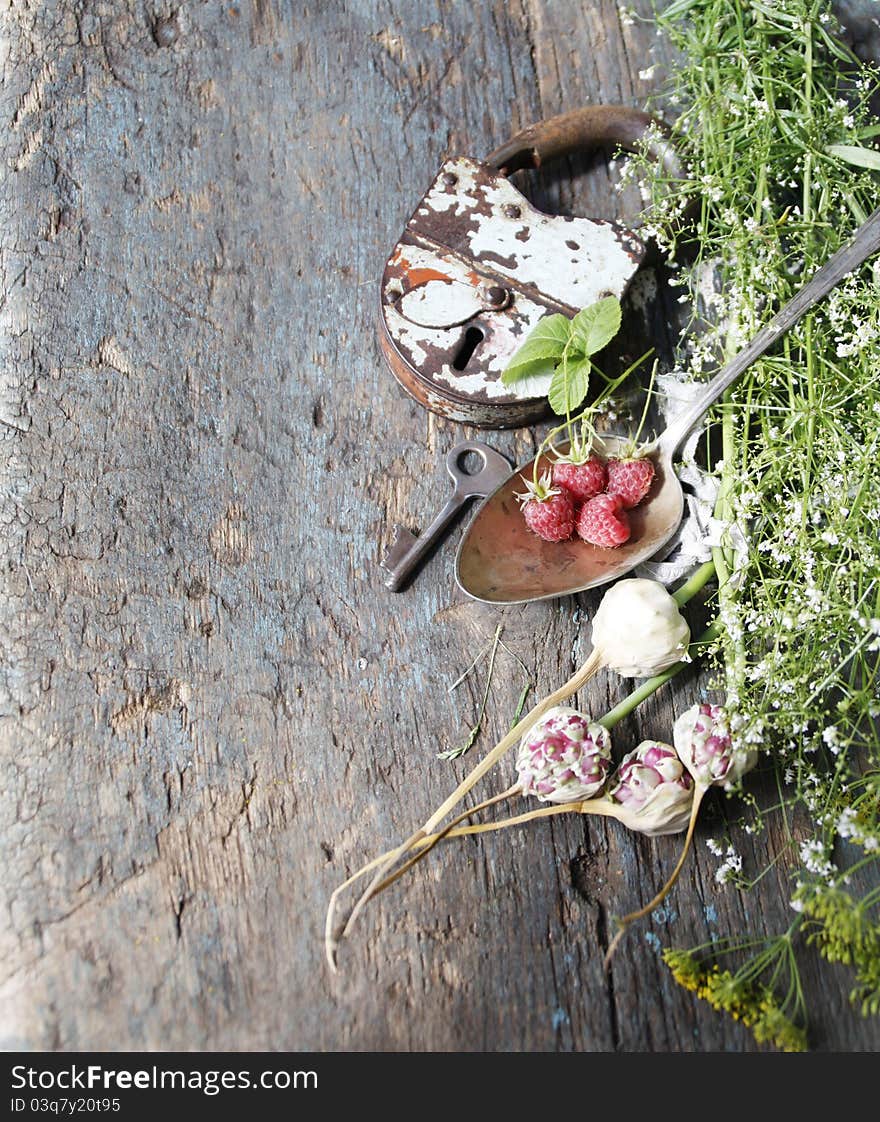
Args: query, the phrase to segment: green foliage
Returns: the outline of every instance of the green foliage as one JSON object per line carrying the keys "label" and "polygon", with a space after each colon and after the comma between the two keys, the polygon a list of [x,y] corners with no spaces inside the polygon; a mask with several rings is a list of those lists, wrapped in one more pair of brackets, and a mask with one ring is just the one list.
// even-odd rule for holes
{"label": "green foliage", "polygon": [[511,384],[526,377],[553,373],[548,397],[551,408],[559,415],[570,417],[585,401],[590,388],[591,356],[604,348],[619,331],[621,322],[621,305],[615,296],[602,299],[578,312],[571,320],[560,314],[546,316],[536,326],[513,357],[502,375],[502,383]]}
{"label": "green foliage", "polygon": [[554,314],[545,317],[539,322],[513,357],[502,375],[502,382],[509,385],[523,378],[552,372],[557,362],[561,359],[570,338],[570,320],[562,314]]}
{"label": "green foliage", "polygon": [[570,360],[564,359],[556,369],[548,393],[548,400],[551,407],[556,414],[564,416],[573,413],[584,401],[588,393],[591,364],[589,358],[575,358]]}
{"label": "green foliage", "polygon": [[831,144],[826,149],[827,154],[842,160],[854,166],[875,170],[880,170],[880,152],[874,149],[868,149],[861,146],[836,144]]}
{"label": "green foliage", "polygon": [[[880,937],[874,908],[880,889],[854,887],[880,875],[880,731],[880,538],[880,263],[873,261],[854,272],[780,344],[739,380],[717,412],[721,441],[720,493],[715,517],[728,528],[714,554],[718,571],[721,680],[740,740],[763,747],[777,769],[783,854],[793,863],[793,903],[804,910],[778,946],[792,962],[797,932],[805,932],[827,960],[847,964],[855,973],[854,1002],[864,1013],[880,1013]],[[880,153],[867,143],[880,132],[870,104],[878,88],[878,68],[859,61],[837,35],[833,5],[825,0],[675,0],[658,19],[680,58],[665,98],[679,113],[673,137],[689,170],[675,191],[646,158],[642,165],[652,196],[645,229],[674,254],[687,215],[696,215],[690,241],[698,259],[677,280],[688,292],[701,329],[689,334],[680,356],[681,372],[699,380],[742,347],[880,204]],[[729,978],[711,982],[701,974],[699,983],[713,1007],[726,1008]],[[757,982],[763,950],[735,974],[735,979]],[[785,1033],[768,1011],[762,1030],[782,1041]],[[764,830],[768,813],[749,820],[749,832]]]}
{"label": "green foliage", "polygon": [[594,354],[603,349],[620,330],[622,314],[620,302],[613,295],[600,300],[578,312],[571,322],[571,334],[575,351],[587,356]]}

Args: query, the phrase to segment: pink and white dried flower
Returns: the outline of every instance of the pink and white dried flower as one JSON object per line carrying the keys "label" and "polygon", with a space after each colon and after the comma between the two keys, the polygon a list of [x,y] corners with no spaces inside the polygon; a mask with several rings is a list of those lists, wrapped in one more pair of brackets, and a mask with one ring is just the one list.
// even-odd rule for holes
{"label": "pink and white dried flower", "polygon": [[752,748],[734,746],[726,710],[721,706],[703,703],[695,705],[680,715],[674,724],[673,738],[676,751],[698,786],[706,788],[713,785],[730,786],[753,768],[757,760],[757,751]]}
{"label": "pink and white dried flower", "polygon": [[693,804],[694,783],[672,746],[659,741],[645,740],[622,760],[612,781],[608,797],[619,807],[615,817],[629,828],[651,836],[660,836],[681,832],[687,828]]}
{"label": "pink and white dried flower", "polygon": [[549,710],[522,739],[515,764],[523,794],[536,796],[541,801],[555,803],[575,802],[591,798],[603,787],[610,767],[611,738],[607,729],[576,710],[565,706],[558,706]]}

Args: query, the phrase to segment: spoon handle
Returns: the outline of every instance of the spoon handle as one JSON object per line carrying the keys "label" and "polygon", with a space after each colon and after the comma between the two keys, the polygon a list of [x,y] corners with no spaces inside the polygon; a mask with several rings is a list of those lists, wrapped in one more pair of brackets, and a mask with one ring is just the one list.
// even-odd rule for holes
{"label": "spoon handle", "polygon": [[734,356],[707,384],[697,399],[675,418],[659,439],[659,447],[672,458],[712,404],[718,400],[727,388],[779,338],[798,322],[805,313],[818,302],[849,273],[880,248],[880,209],[877,209],[857,230],[850,241],[836,252],[812,277],[808,282],[761,330],[750,343]]}

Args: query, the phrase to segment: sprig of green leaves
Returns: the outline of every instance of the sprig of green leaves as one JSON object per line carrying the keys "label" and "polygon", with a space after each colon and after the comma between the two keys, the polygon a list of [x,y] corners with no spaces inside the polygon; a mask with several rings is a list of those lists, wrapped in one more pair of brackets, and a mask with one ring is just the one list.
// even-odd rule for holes
{"label": "sprig of green leaves", "polygon": [[514,355],[502,375],[502,382],[507,385],[527,377],[539,376],[551,373],[560,359],[570,338],[572,321],[562,314],[551,314],[541,319]]}
{"label": "sprig of green leaves", "polygon": [[553,375],[547,397],[551,407],[558,415],[570,416],[587,398],[592,367],[591,356],[604,348],[619,331],[621,323],[621,304],[615,296],[609,296],[587,306],[570,319],[562,314],[546,315],[535,327],[513,357],[502,375],[502,382],[509,385],[527,377]]}

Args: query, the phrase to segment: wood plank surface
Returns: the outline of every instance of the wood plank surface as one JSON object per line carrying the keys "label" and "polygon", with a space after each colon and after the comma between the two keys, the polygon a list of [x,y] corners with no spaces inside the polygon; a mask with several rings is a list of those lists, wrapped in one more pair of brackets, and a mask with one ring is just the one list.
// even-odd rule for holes
{"label": "wood plank surface", "polygon": [[[631,933],[606,978],[601,965],[612,916],[645,902],[674,864],[680,840],[635,838],[613,823],[563,820],[449,846],[369,908],[331,977],[322,958],[322,922],[329,892],[348,872],[410,833],[510,722],[524,675],[502,650],[483,735],[470,756],[451,764],[435,755],[464,736],[479,703],[480,676],[450,695],[448,687],[502,622],[504,642],[529,666],[538,696],[561,684],[589,650],[589,621],[599,595],[497,610],[468,601],[453,586],[454,534],[404,595],[388,593],[376,564],[394,522],[423,527],[446,498],[442,456],[467,431],[428,414],[400,393],[380,358],[376,334],[378,277],[401,228],[447,152],[483,155],[525,123],[588,102],[640,104],[662,81],[667,49],[648,23],[629,20],[616,0],[557,0],[174,4],[164,0],[71,4],[16,0],[3,10],[2,378],[2,792],[1,1046],[7,1049],[175,1049],[752,1051],[750,1035],[676,987],[659,958],[660,945],[688,945],[740,930],[777,932],[786,922],[790,892],[784,861],[748,897],[717,885],[705,838],[731,835],[749,870],[760,869],[782,840],[743,832],[736,807],[716,798],[707,806],[694,856],[667,906]],[[602,159],[582,158],[543,173],[530,187],[538,206],[602,218],[634,213],[636,199],[611,190],[616,174]],[[815,1048],[876,1049],[879,1029],[848,1006],[849,975],[803,955]],[[672,712],[697,700],[708,680],[689,674],[614,732],[618,747],[669,733]],[[868,2],[841,5],[861,50],[880,56]],[[597,714],[623,696],[620,681],[601,674],[578,701]],[[526,430],[488,438],[514,460],[528,458],[537,434]],[[652,329],[668,349],[672,308],[661,288]],[[484,789],[502,789],[512,773],[499,771]]]}

